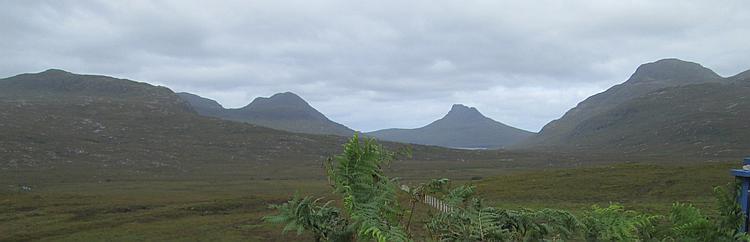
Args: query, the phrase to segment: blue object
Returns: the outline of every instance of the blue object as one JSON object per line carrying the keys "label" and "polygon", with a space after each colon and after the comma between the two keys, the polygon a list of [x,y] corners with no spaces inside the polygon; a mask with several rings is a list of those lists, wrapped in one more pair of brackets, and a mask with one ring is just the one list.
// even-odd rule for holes
{"label": "blue object", "polygon": [[743,165],[750,165],[750,157],[746,157],[745,159],[744,157]]}
{"label": "blue object", "polygon": [[[741,208],[743,214],[745,218],[740,228],[740,232],[748,232],[748,224],[747,222],[749,217],[748,208],[749,203],[748,198],[748,192],[750,189],[750,170],[738,169],[732,169],[731,172],[734,176],[742,181],[740,193],[738,197],[738,202]],[[746,164],[750,159],[746,158],[742,164]]]}

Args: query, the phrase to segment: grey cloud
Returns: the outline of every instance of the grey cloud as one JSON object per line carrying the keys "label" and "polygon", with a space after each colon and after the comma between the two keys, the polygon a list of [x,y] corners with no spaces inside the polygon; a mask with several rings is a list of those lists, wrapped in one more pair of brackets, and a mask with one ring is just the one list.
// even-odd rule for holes
{"label": "grey cloud", "polygon": [[0,75],[5,76],[51,68],[61,68],[76,72],[112,75],[168,86],[178,91],[189,91],[215,99],[229,107],[243,106],[253,98],[284,91],[296,91],[329,117],[355,129],[370,130],[392,127],[416,127],[426,124],[446,113],[452,103],[464,103],[475,106],[495,120],[535,131],[586,97],[625,80],[639,64],[669,57],[676,57],[701,63],[723,75],[733,75],[750,67],[750,45],[746,44],[750,31],[746,26],[750,18],[744,1],[458,1],[291,1],[21,1],[5,2],[0,10],[0,55]]}

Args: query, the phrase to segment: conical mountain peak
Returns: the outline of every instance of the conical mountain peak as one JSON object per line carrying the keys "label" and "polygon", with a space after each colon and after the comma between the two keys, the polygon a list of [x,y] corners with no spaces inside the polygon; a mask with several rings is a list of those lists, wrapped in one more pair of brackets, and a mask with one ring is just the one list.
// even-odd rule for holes
{"label": "conical mountain peak", "polygon": [[298,95],[294,93],[290,92],[285,92],[281,93],[278,93],[273,95],[268,99],[270,100],[287,103],[306,103],[304,104],[308,103]]}
{"label": "conical mountain peak", "polygon": [[686,82],[703,81],[711,79],[717,79],[721,77],[713,71],[697,63],[685,61],[674,58],[670,58],[668,59],[664,59],[653,62],[640,65],[632,76],[628,80],[626,83],[649,82],[668,81],[675,81]]}
{"label": "conical mountain peak", "polygon": [[305,108],[309,107],[311,109],[313,108],[303,99],[299,96],[291,92],[285,92],[281,93],[278,93],[266,98],[267,97],[259,97],[255,99],[247,106],[244,108],[249,108],[269,105],[274,106],[296,106],[301,108]]}
{"label": "conical mountain peak", "polygon": [[400,142],[441,146],[459,148],[497,148],[516,143],[531,136],[534,133],[508,126],[484,116],[475,107],[470,107],[460,104],[454,104],[449,112],[442,118],[422,127],[414,129],[390,129],[380,130],[368,133],[367,135],[384,140]]}

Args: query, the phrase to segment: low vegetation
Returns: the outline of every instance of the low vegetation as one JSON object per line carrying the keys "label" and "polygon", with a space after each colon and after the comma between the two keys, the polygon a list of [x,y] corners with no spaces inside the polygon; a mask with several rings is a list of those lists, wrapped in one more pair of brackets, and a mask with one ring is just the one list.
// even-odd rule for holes
{"label": "low vegetation", "polygon": [[[333,200],[328,206],[343,210],[341,196],[332,193],[319,157],[312,160],[278,162],[266,167],[255,163],[211,163],[212,169],[199,173],[191,173],[169,176],[162,172],[157,176],[150,172],[103,175],[89,168],[50,170],[0,170],[0,241],[176,241],[314,241],[313,233],[308,231],[298,236],[293,231],[282,233],[283,225],[264,222],[262,217],[277,214],[278,210],[268,208],[268,204],[284,204],[296,190],[300,197],[325,197],[318,204]],[[508,157],[516,160],[480,163],[457,161],[451,157],[432,160],[421,160],[415,149],[414,160],[399,160],[383,167],[386,177],[399,177],[398,183],[416,188],[421,183],[430,184],[430,177],[447,177],[451,179],[446,189],[451,190],[462,185],[474,185],[474,196],[482,201],[482,206],[515,211],[536,211],[546,208],[571,212],[579,221],[596,205],[604,209],[615,203],[643,214],[661,214],[660,222],[667,218],[675,201],[693,204],[710,222],[721,216],[712,192],[713,187],[732,182],[728,169],[737,166],[738,161],[714,162],[688,162],[667,157],[658,159],[623,157],[623,159],[639,162],[612,163],[602,157],[598,163],[575,166],[546,165],[553,157],[538,156],[538,162],[528,158]],[[424,227],[438,211],[418,202],[411,206],[409,193],[396,192],[401,209],[400,221],[414,241],[426,240],[435,235]],[[464,157],[465,153],[456,153],[455,157]],[[580,234],[572,241],[584,239]],[[437,197],[442,197],[442,193],[433,193]]]}
{"label": "low vegetation", "polygon": [[317,241],[321,240],[330,241],[345,241],[357,238],[381,241],[407,241],[407,234],[405,229],[399,222],[402,214],[399,209],[396,195],[397,189],[394,181],[383,174],[382,166],[394,159],[392,154],[370,139],[361,144],[356,134],[345,146],[343,154],[336,156],[327,163],[328,177],[335,193],[341,197],[343,204],[343,210],[329,206],[333,202],[318,203],[321,199],[314,199],[307,197],[301,199],[295,198],[285,204],[272,206],[280,211],[278,215],[266,217],[267,221],[288,223],[285,229],[295,229],[300,233],[307,230],[312,232]]}
{"label": "low vegetation", "polygon": [[324,198],[296,197],[282,205],[272,205],[279,214],[264,217],[266,221],[286,224],[284,230],[296,230],[298,234],[308,231],[318,241],[410,241],[416,239],[409,232],[415,203],[425,195],[437,197],[449,205],[450,209],[428,215],[424,227],[431,239],[442,241],[524,241],[571,240],[604,241],[750,241],[750,235],[737,231],[744,218],[735,199],[739,187],[733,186],[729,189],[717,186],[714,191],[717,199],[718,217],[710,218],[693,205],[675,202],[667,215],[657,215],[628,210],[620,204],[611,204],[606,207],[593,206],[578,216],[568,211],[548,208],[536,209],[510,209],[486,206],[484,201],[476,196],[476,186],[466,184],[452,188],[448,179],[433,180],[410,189],[410,209],[401,208],[396,193],[396,181],[383,174],[383,166],[393,160],[393,155],[372,140],[367,139],[362,141],[355,135],[345,146],[343,154],[336,156],[328,162],[328,175],[331,186],[343,205],[343,209],[334,206],[335,201],[319,202]]}

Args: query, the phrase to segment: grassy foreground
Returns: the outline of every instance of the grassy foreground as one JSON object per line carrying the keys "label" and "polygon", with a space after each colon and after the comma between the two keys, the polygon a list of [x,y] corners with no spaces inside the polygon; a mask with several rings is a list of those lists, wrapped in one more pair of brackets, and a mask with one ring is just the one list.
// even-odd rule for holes
{"label": "grassy foreground", "polygon": [[183,241],[187,240],[200,241],[211,240],[234,241],[252,241],[282,239],[278,228],[262,223],[260,218],[268,213],[267,204],[286,200],[290,192],[297,190],[306,193],[315,193],[326,187],[322,181],[242,181],[202,182],[180,181],[150,181],[146,182],[121,182],[85,184],[62,184],[22,193],[3,193],[0,197],[0,241],[34,240],[49,241]]}
{"label": "grassy foreground", "polygon": [[604,207],[610,203],[618,203],[632,209],[648,212],[666,213],[673,202],[691,203],[700,208],[706,208],[709,214],[714,205],[713,187],[725,185],[735,180],[730,174],[729,169],[738,167],[739,162],[715,162],[710,163],[671,165],[661,165],[642,163],[623,163],[590,167],[518,172],[510,175],[490,178],[476,183],[479,193],[494,206],[510,208],[524,207],[529,208],[553,208],[566,209],[574,212],[590,208],[594,203]]}
{"label": "grassy foreground", "polygon": [[[29,192],[8,184],[0,190],[0,241],[36,240],[47,241],[129,241],[137,240],[162,241],[204,241],[208,240],[239,241],[310,240],[307,236],[298,237],[293,233],[282,235],[280,226],[262,223],[261,217],[273,212],[266,205],[285,201],[295,192],[332,197],[325,180],[317,179],[289,180],[242,180],[234,178],[228,179],[119,181],[87,183],[57,183],[39,185]],[[689,202],[711,214],[713,206],[712,187],[733,181],[727,170],[738,165],[737,161],[693,164],[665,165],[626,163],[588,167],[517,171],[473,181],[478,187],[478,192],[490,205],[509,208],[523,207],[534,208],[544,207],[570,209],[575,213],[594,204],[606,205],[611,202],[618,202],[631,209],[653,212],[665,212],[674,201]],[[416,228],[423,225],[417,221]]]}

